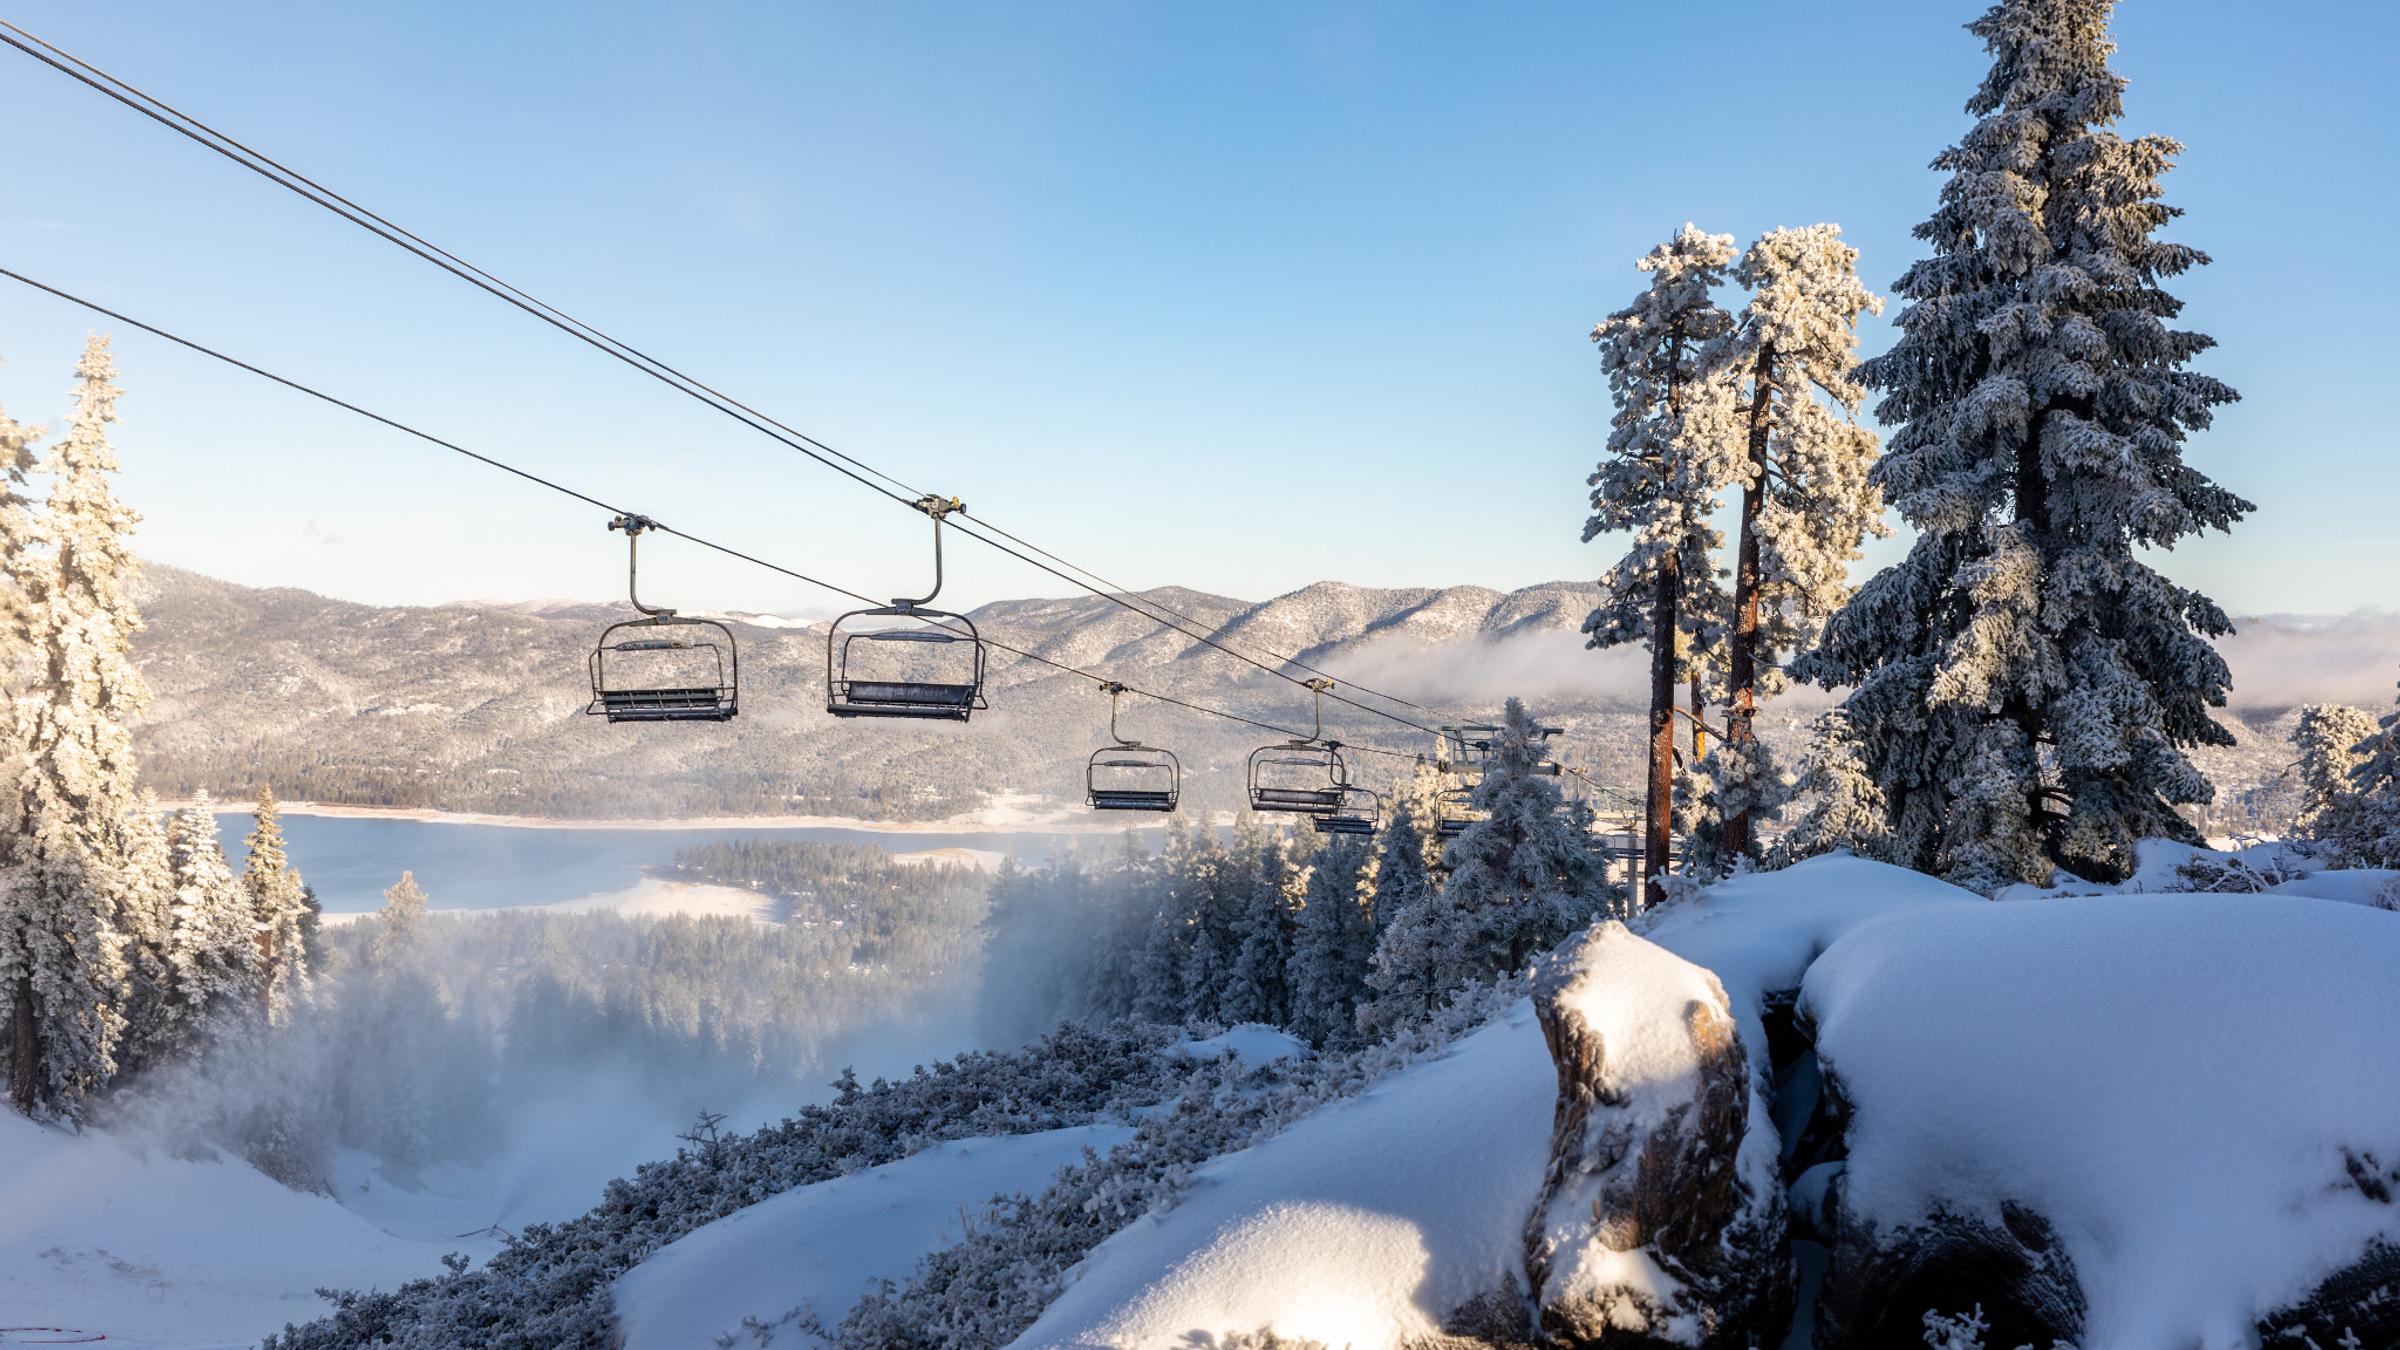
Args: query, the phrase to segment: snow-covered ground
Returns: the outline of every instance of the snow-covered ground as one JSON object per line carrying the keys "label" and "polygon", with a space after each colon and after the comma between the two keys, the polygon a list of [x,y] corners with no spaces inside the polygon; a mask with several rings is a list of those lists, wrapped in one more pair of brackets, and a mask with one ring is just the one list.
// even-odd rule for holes
{"label": "snow-covered ground", "polygon": [[[703,1350],[750,1318],[771,1323],[804,1304],[830,1326],[879,1279],[903,1280],[919,1257],[958,1241],[963,1223],[994,1195],[1041,1192],[1059,1169],[1079,1161],[1086,1149],[1102,1153],[1133,1136],[1128,1125],[1094,1125],[1000,1138],[977,1138],[940,1144],[906,1159],[783,1193],[707,1225],[666,1246],[616,1281],[615,1299],[625,1350]],[[774,1340],[778,1346],[813,1343],[788,1332]]]}
{"label": "snow-covered ground", "polygon": [[[1820,1050],[1856,1104],[1846,1203],[1883,1223],[1909,1223],[1936,1205],[1995,1214],[2002,1199],[2030,1206],[2059,1227],[2090,1298],[2090,1345],[2242,1347],[2258,1317],[2291,1303],[2381,1235],[2400,1241],[2400,1207],[2371,1201],[2347,1176],[2344,1149],[2400,1160],[2400,1063],[2382,1045],[2400,1018],[2400,915],[2297,895],[2119,895],[1995,904],[1913,873],[1838,855],[1719,886],[1644,925],[1647,940],[1718,974],[1758,1055],[1762,994],[1802,986],[1821,1023]],[[1135,1223],[1094,1249],[1019,1347],[1179,1347],[1261,1329],[1369,1350],[1433,1331],[1463,1301],[1498,1288],[1521,1267],[1523,1226],[1537,1195],[1554,1102],[1554,1072],[1529,1006],[1521,1005],[1447,1054],[1311,1115],[1275,1138],[1209,1163],[1180,1207]],[[1803,1182],[1818,1192],[1834,1175],[1817,1168]]]}
{"label": "snow-covered ground", "polygon": [[439,1257],[447,1251],[485,1252],[473,1241],[398,1238],[324,1196],[292,1192],[239,1161],[187,1161],[139,1151],[96,1130],[77,1135],[32,1124],[11,1112],[0,1115],[0,1325],[78,1328],[124,1350],[199,1350],[252,1345],[264,1334],[329,1311],[312,1288],[385,1286],[440,1271]]}
{"label": "snow-covered ground", "polygon": [[1015,1346],[1189,1346],[1192,1337],[1261,1329],[1367,1350],[1436,1331],[1450,1309],[1499,1283],[1522,1262],[1523,1231],[1546,1161],[1554,1086],[1551,1065],[1529,1004],[1520,1003],[1502,1019],[1464,1038],[1451,1052],[1324,1108],[1274,1138],[1207,1164],[1178,1208],[1137,1222],[1106,1240],[1076,1269],[1069,1286]]}

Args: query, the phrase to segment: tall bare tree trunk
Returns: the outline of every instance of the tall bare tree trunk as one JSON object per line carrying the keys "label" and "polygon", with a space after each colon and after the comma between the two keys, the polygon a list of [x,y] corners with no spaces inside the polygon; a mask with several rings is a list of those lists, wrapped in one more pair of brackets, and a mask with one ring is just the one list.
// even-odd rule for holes
{"label": "tall bare tree trunk", "polygon": [[1695,661],[1689,675],[1689,706],[1691,717],[1690,740],[1693,763],[1704,757],[1708,751],[1708,729],[1704,719],[1705,711],[1702,676]]}
{"label": "tall bare tree trunk", "polygon": [[1646,906],[1662,903],[1665,897],[1663,879],[1670,867],[1675,736],[1674,717],[1677,694],[1677,612],[1681,589],[1677,557],[1670,551],[1660,562],[1652,620],[1650,738],[1645,821],[1644,873]]}
{"label": "tall bare tree trunk", "polygon": [[42,1074],[42,1054],[30,975],[20,975],[12,992],[10,1094],[17,1108],[25,1114],[33,1114],[39,1098],[39,1084]]}
{"label": "tall bare tree trunk", "polygon": [[[1775,355],[1772,345],[1761,345],[1753,371],[1754,392],[1749,416],[1748,447],[1750,474],[1742,495],[1734,603],[1734,622],[1728,654],[1729,697],[1727,739],[1731,746],[1746,747],[1754,738],[1760,623],[1761,547],[1757,526],[1766,488]],[[1730,813],[1722,823],[1720,843],[1728,857],[1740,857],[1750,850],[1753,824],[1746,809]]]}

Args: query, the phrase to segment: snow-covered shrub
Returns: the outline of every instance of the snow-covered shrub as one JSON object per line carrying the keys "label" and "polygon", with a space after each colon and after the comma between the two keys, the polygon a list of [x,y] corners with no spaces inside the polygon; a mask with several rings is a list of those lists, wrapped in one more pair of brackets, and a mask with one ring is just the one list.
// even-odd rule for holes
{"label": "snow-covered shrub", "polygon": [[1439,1053],[1468,1031],[1502,1012],[1525,994],[1524,980],[1470,986],[1430,1020],[1403,1029],[1390,1039],[1352,1052],[1243,1068],[1235,1060],[1216,1061],[1211,1074],[1198,1078],[1170,1112],[1150,1117],[1128,1144],[1063,1171],[1051,1188],[1035,1198],[1004,1198],[986,1209],[959,1244],[924,1259],[904,1286],[888,1285],[860,1302],[831,1334],[844,1347],[939,1347],[961,1350],[1004,1344],[1029,1327],[1060,1289],[1065,1273],[1102,1240],[1144,1216],[1171,1208],[1185,1192],[1196,1169],[1211,1158],[1252,1145],[1336,1098],[1354,1095],[1387,1075]]}
{"label": "snow-covered shrub", "polygon": [[334,1314],[267,1339],[265,1350],[350,1350],[370,1346],[536,1350],[608,1344],[611,1281],[662,1245],[724,1215],[791,1188],[892,1161],[944,1140],[1042,1131],[1128,1115],[1223,1075],[1221,1068],[1164,1053],[1172,1038],[1163,1030],[1123,1026],[1108,1029],[1064,1028],[1020,1052],[963,1054],[896,1081],[863,1086],[845,1072],[836,1100],[722,1145],[714,1162],[688,1149],[609,1184],[599,1205],[580,1219],[528,1227],[482,1267],[411,1282],[393,1291],[333,1291]]}

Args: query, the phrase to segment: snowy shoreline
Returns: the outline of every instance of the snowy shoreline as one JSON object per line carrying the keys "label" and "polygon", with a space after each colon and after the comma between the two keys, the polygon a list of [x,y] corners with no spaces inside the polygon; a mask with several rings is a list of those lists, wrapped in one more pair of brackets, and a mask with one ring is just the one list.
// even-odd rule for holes
{"label": "snowy shoreline", "polygon": [[[965,815],[932,821],[895,821],[815,815],[606,818],[525,816],[418,808],[367,806],[287,800],[277,803],[281,814],[332,818],[371,819],[545,830],[624,830],[657,831],[739,829],[828,829],[899,835],[1037,832],[1067,834],[1116,834],[1129,827],[1118,821],[1093,821],[1087,813],[1063,807],[1049,813],[1033,809],[1022,799]],[[212,805],[220,812],[240,814],[248,809],[240,798],[212,798]],[[170,811],[191,803],[190,799],[163,799],[159,807]],[[1157,822],[1147,822],[1131,828],[1162,828]]]}

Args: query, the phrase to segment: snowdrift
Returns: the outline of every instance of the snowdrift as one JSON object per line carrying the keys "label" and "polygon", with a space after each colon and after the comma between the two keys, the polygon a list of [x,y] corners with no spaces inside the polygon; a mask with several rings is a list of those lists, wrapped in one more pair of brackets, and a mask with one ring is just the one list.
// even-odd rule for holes
{"label": "snowdrift", "polygon": [[[879,1279],[900,1279],[924,1255],[957,1240],[963,1220],[996,1194],[1039,1193],[1059,1169],[1079,1161],[1087,1148],[1102,1153],[1133,1136],[1129,1125],[1090,1125],[1023,1135],[953,1141],[852,1175],[796,1188],[717,1220],[667,1245],[618,1279],[614,1293],[623,1350],[684,1350],[712,1345],[718,1333],[738,1332],[747,1318],[770,1324],[804,1304],[830,1326]],[[774,1338],[777,1346],[819,1343],[794,1334]]]}
{"label": "snowdrift", "polygon": [[2388,1041],[2400,1018],[2400,915],[2290,895],[2130,895],[1947,907],[1864,928],[1835,945],[1808,971],[1804,999],[1818,1026],[1818,1053],[1854,1110],[1839,1203],[1850,1218],[1885,1229],[1919,1222],[1938,1209],[2002,1224],[2004,1203],[2042,1217],[2057,1232],[2086,1301],[2084,1347],[2247,1346],[2260,1319],[2299,1300],[2379,1238],[2400,1241],[2400,1210],[2371,1176],[2400,1163],[2400,1063]]}
{"label": "snowdrift", "polygon": [[72,1327],[106,1337],[105,1345],[136,1350],[247,1345],[285,1325],[321,1316],[328,1306],[312,1291],[319,1286],[389,1286],[438,1271],[441,1253],[474,1243],[424,1243],[391,1237],[327,1197],[288,1190],[239,1160],[195,1161],[140,1154],[100,1130],[74,1134],[37,1125],[0,1108],[0,1324]]}

